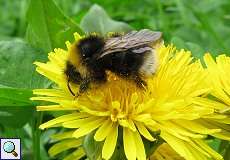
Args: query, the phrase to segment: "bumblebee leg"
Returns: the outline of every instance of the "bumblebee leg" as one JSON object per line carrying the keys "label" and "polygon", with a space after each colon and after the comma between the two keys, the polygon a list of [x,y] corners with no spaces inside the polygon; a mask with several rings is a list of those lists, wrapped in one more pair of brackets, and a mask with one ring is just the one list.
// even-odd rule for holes
{"label": "bumblebee leg", "polygon": [[90,78],[84,78],[82,82],[80,84],[79,92],[78,93],[79,95],[87,91],[89,87],[90,82]]}
{"label": "bumblebee leg", "polygon": [[75,93],[74,100],[78,98],[80,96],[79,91],[76,95]]}
{"label": "bumblebee leg", "polygon": [[147,88],[147,84],[139,75],[135,75],[134,78],[134,80],[137,86],[142,89],[146,89]]}
{"label": "bumblebee leg", "polygon": [[70,80],[68,79],[67,85],[68,89],[73,96],[75,96],[75,94],[72,90],[70,86]]}
{"label": "bumblebee leg", "polygon": [[88,79],[83,79],[83,80],[80,84],[78,93],[74,95],[74,100],[79,97],[79,96],[85,92],[86,92],[89,87],[90,80]]}

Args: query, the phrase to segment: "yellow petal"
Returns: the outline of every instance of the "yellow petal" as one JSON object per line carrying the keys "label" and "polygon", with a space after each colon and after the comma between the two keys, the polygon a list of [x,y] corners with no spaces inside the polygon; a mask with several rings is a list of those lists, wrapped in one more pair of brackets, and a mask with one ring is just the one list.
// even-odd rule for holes
{"label": "yellow petal", "polygon": [[129,119],[127,120],[129,128],[134,132],[136,131],[136,128],[134,123],[133,120]]}
{"label": "yellow petal", "polygon": [[136,112],[137,112],[138,115],[140,113],[146,111],[154,107],[154,106],[156,102],[156,100],[155,99],[151,97],[151,99],[150,99],[144,104],[143,105],[139,105],[139,107],[138,107]]}
{"label": "yellow petal", "polygon": [[64,115],[54,119],[42,124],[42,125],[39,126],[40,129],[43,129],[51,127],[54,125],[67,121],[69,121],[80,118],[84,115],[77,113],[73,113],[71,114]]}
{"label": "yellow petal", "polygon": [[206,144],[205,145],[204,141],[197,139],[193,140],[204,150],[208,153],[215,159],[219,159],[219,160],[224,158],[219,154],[216,152],[210,147]]}
{"label": "yellow petal", "polygon": [[109,118],[108,120],[107,120],[99,127],[94,136],[94,139],[97,141],[102,141],[106,138],[113,128],[112,129],[113,123]]}
{"label": "yellow petal", "polygon": [[50,148],[48,152],[49,152],[50,156],[52,157],[64,151],[72,148],[76,148],[82,144],[82,139],[67,139],[69,140],[64,140],[58,143],[57,143]]}
{"label": "yellow petal", "polygon": [[98,118],[97,120],[93,121],[90,122],[84,125],[78,129],[73,133],[73,137],[78,138],[88,134],[89,133],[97,128],[101,125],[102,125],[102,124],[105,120],[105,118]]}
{"label": "yellow petal", "polygon": [[139,122],[135,122],[136,126],[137,126],[138,130],[141,134],[142,135],[147,139],[151,141],[155,141],[156,139],[152,137],[152,136],[149,132],[144,125]]}
{"label": "yellow petal", "polygon": [[218,132],[222,131],[219,129],[210,129],[206,127],[199,123],[194,122],[196,121],[181,120],[175,120],[174,122],[194,132],[200,133],[203,134],[210,134]]}
{"label": "yellow petal", "polygon": [[173,148],[176,152],[186,159],[196,160],[187,147],[181,139],[177,138],[174,136],[166,132],[162,131],[161,133],[161,137]]}
{"label": "yellow petal", "polygon": [[230,117],[226,117],[228,118],[220,119],[212,119],[217,122],[226,124],[230,124]]}
{"label": "yellow petal", "polygon": [[131,129],[128,128],[123,128],[123,136],[124,148],[125,154],[128,160],[136,160],[136,147],[135,140],[133,136],[133,132],[129,130]]}
{"label": "yellow petal", "polygon": [[69,110],[73,111],[74,110],[78,110],[78,108],[76,107],[71,107],[73,106],[68,107],[64,107],[61,105],[49,105],[45,106],[38,106],[36,107],[37,111],[65,111]]}
{"label": "yellow petal", "polygon": [[197,160],[208,160],[211,158],[206,156],[207,155],[202,154],[196,149],[194,147],[187,144],[185,146],[189,149],[189,153],[192,155],[190,159]]}
{"label": "yellow petal", "polygon": [[[110,115],[110,111],[100,111],[91,109],[87,106],[82,105],[78,107],[83,111],[92,115],[99,116],[106,116]],[[90,105],[92,105],[91,103]]]}
{"label": "yellow petal", "polygon": [[52,135],[51,138],[55,140],[61,140],[65,139],[72,138],[72,135],[74,131],[67,131],[69,132],[65,132]]}
{"label": "yellow petal", "polygon": [[70,41],[66,41],[65,44],[67,49],[70,50],[71,46],[71,45]]}
{"label": "yellow petal", "polygon": [[160,145],[154,152],[151,156],[149,160],[184,160],[184,158],[183,158],[170,147],[167,143],[164,143]]}
{"label": "yellow petal", "polygon": [[74,34],[74,38],[77,42],[77,40],[81,39],[81,37],[79,33],[75,32]]}
{"label": "yellow petal", "polygon": [[65,105],[66,104],[72,106],[70,107],[74,107],[78,108],[78,106],[74,104],[76,103],[71,100],[65,98],[55,97],[33,97],[29,99],[34,100],[39,100],[51,102],[56,103],[60,103],[61,105]]}
{"label": "yellow petal", "polygon": [[134,132],[133,134],[135,142],[136,148],[137,159],[140,160],[146,160],[146,156],[145,149],[142,139],[138,132]]}
{"label": "yellow petal", "polygon": [[150,114],[139,114],[140,115],[136,115],[134,118],[135,121],[137,121],[145,123],[147,125],[153,125],[157,123],[152,119],[152,115]]}
{"label": "yellow petal", "polygon": [[106,139],[103,146],[102,151],[102,158],[106,159],[106,160],[111,158],[111,156],[112,156],[115,149],[117,143],[118,131],[118,125],[114,123],[110,132],[106,138]]}
{"label": "yellow petal", "polygon": [[64,90],[56,89],[35,89],[34,91],[33,89],[33,94],[38,95],[48,96],[61,97],[66,97],[66,93],[64,92],[62,91]]}
{"label": "yellow petal", "polygon": [[169,129],[174,130],[179,134],[190,137],[197,138],[205,138],[205,136],[200,134],[193,133],[193,132],[186,129],[180,126],[175,124],[175,123],[168,121],[169,122],[165,122],[163,123],[164,127],[167,127]]}
{"label": "yellow petal", "polygon": [[64,68],[66,63],[67,57],[67,51],[66,51],[62,49],[58,49],[54,51],[57,52],[58,52],[62,54],[63,55],[65,56],[60,57],[56,55],[56,54],[52,52],[48,54],[48,58],[52,63],[54,65],[60,68]]}
{"label": "yellow petal", "polygon": [[75,151],[69,155],[64,158],[63,160],[78,160],[82,158],[84,155],[85,157],[85,152],[83,148],[81,147],[79,148]]}
{"label": "yellow petal", "polygon": [[199,97],[195,97],[194,99],[193,97],[193,103],[199,105],[203,107],[206,107],[211,109],[211,108],[220,110],[225,109],[226,109],[227,106],[222,103],[220,103],[216,101],[211,100],[206,98]]}
{"label": "yellow petal", "polygon": [[95,116],[89,116],[91,117],[87,116],[83,117],[82,115],[82,117],[78,119],[65,122],[61,125],[63,125],[63,127],[68,128],[78,128],[91,122],[98,120],[99,118]]}
{"label": "yellow petal", "polygon": [[178,138],[185,141],[190,141],[190,140],[187,136],[179,134],[176,129],[175,131],[174,128],[169,126],[167,126],[167,127],[162,124],[157,124],[156,127],[157,125],[159,129],[164,132],[165,131],[169,133],[177,138]]}
{"label": "yellow petal", "polygon": [[225,140],[230,141],[230,133],[224,130],[220,131],[222,132],[210,134],[213,136],[217,138]]}
{"label": "yellow petal", "polygon": [[[229,57],[227,57],[224,55],[222,55],[218,56],[217,60],[217,64],[214,60],[210,54],[205,54],[204,59],[205,63],[207,67],[207,70],[209,74],[209,78],[207,82],[207,84],[212,86],[213,90],[212,89],[212,94],[216,97],[224,102],[229,105],[230,104],[229,91],[229,72],[225,72],[230,69],[229,61],[230,63]],[[227,92],[228,94],[225,93]]]}

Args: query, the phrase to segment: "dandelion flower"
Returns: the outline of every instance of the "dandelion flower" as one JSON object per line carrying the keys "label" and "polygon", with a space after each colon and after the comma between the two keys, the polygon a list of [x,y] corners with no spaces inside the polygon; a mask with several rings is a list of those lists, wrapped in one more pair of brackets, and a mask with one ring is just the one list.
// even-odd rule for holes
{"label": "dandelion flower", "polygon": [[[98,87],[92,87],[88,93],[84,94],[77,98],[74,98],[67,88],[67,80],[63,72],[65,68],[65,62],[71,50],[72,44],[67,42],[68,51],[61,49],[55,49],[54,52],[49,53],[49,61],[46,63],[34,62],[37,66],[37,71],[57,84],[56,89],[35,89],[34,94],[38,96],[31,99],[52,102],[55,104],[44,106],[38,106],[37,110],[41,111],[62,110],[68,110],[73,112],[48,121],[40,126],[41,129],[59,126],[76,130],[71,135],[77,139],[87,135],[94,131],[94,140],[104,142],[101,153],[102,159],[111,159],[118,142],[118,136],[123,136],[122,143],[127,160],[145,160],[147,156],[145,151],[145,147],[143,141],[154,141],[159,138],[152,136],[152,132],[160,132],[160,137],[167,143],[182,157],[189,160],[218,159],[222,159],[222,156],[217,153],[206,144],[204,139],[209,135],[217,136],[229,140],[230,136],[229,131],[226,127],[220,127],[215,123],[222,124],[222,120],[227,116],[215,113],[226,108],[226,105],[209,99],[204,97],[210,93],[210,88],[205,84],[204,80],[207,74],[202,67],[200,61],[196,61],[191,57],[191,53],[183,50],[178,51],[172,46],[161,46],[157,51],[159,59],[159,66],[157,71],[154,75],[146,80],[148,88],[144,91],[137,88],[135,84],[115,76],[109,72],[108,82]],[[72,84],[73,90],[78,91],[78,86]],[[74,35],[77,42],[81,37],[77,34]],[[218,122],[214,123],[217,118]]]}
{"label": "dandelion flower", "polygon": [[223,112],[229,110],[230,110],[230,71],[229,73],[230,67],[230,57],[228,57],[225,55],[219,55],[216,59],[216,63],[213,59],[209,53],[205,54],[204,59],[207,66],[207,71],[209,76],[209,80],[207,81],[208,85],[210,85],[212,86],[212,90],[211,94],[229,106],[226,110],[223,110]]}

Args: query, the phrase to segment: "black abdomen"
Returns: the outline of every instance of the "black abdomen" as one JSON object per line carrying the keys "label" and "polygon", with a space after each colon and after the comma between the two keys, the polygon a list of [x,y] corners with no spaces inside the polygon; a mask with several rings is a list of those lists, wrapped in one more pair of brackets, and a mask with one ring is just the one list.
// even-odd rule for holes
{"label": "black abdomen", "polygon": [[135,74],[135,75],[137,74],[139,69],[143,63],[144,59],[144,56],[142,52],[142,54],[134,53],[130,50],[129,50],[122,52],[118,52],[105,56],[101,61],[106,69],[111,71],[121,76],[130,76]]}

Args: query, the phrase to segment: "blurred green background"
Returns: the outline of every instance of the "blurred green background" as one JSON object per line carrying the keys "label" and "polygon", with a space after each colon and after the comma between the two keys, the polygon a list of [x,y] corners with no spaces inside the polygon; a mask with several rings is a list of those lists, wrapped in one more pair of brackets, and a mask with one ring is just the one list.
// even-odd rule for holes
{"label": "blurred green background", "polygon": [[[201,58],[205,52],[211,52],[213,56],[224,53],[230,55],[230,1],[226,0],[134,0],[53,0],[61,11],[56,11],[50,0],[0,0],[0,137],[19,137],[22,139],[23,151],[23,159],[36,159],[40,155],[42,160],[50,159],[47,154],[47,150],[53,142],[48,136],[59,131],[55,128],[41,133],[37,128],[41,121],[45,121],[63,113],[45,113],[44,116],[35,112],[35,107],[37,103],[28,101],[31,96],[33,88],[46,88],[52,85],[49,81],[35,73],[35,69],[32,64],[34,60],[45,61],[47,57],[46,53],[56,47],[63,47],[65,41],[71,36],[73,31],[80,31],[77,24],[85,31],[91,31],[95,28],[100,32],[119,30],[124,30],[148,28],[154,30],[162,31],[166,45],[172,43],[179,48],[184,48],[192,51],[193,55],[197,58]],[[210,145],[226,157],[230,157],[230,145],[226,142],[222,142],[210,139]],[[93,8],[91,7],[95,4],[99,5]],[[56,21],[49,21],[50,19],[54,18]],[[65,29],[61,30],[62,26]],[[46,33],[47,29],[50,32]],[[120,21],[125,23],[116,22]]]}
{"label": "blurred green background", "polygon": [[[228,0],[193,0],[189,1],[183,0],[124,0],[121,1],[113,0],[55,0],[64,13],[73,19],[75,22],[80,23],[82,18],[88,11],[91,6],[96,3],[104,8],[104,9],[112,19],[125,22],[132,26],[134,29],[149,28],[153,30],[159,30],[163,32],[166,43],[174,42],[179,47],[185,47],[200,53],[208,51],[214,54],[221,53],[229,53],[230,45],[230,1]],[[0,40],[18,37],[24,38],[27,26],[26,13],[28,6],[28,0],[0,0]]]}

